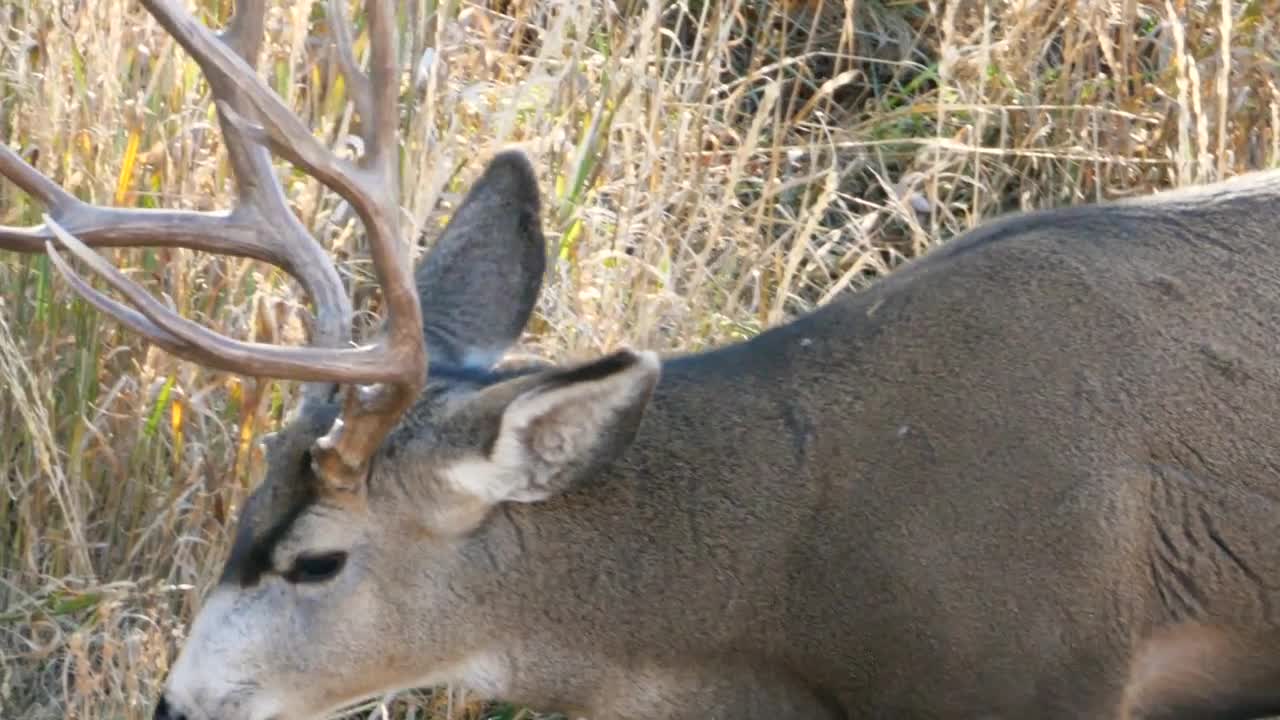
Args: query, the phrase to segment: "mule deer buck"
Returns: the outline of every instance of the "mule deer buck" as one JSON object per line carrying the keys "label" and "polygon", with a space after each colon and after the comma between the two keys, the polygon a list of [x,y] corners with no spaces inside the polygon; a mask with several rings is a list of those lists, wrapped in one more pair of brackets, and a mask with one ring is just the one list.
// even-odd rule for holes
{"label": "mule deer buck", "polygon": [[[43,226],[0,229],[4,248],[48,254],[69,283],[94,305],[175,355],[227,371],[306,382],[300,406],[268,444],[268,474],[243,508],[225,572],[202,606],[158,703],[156,718],[254,720],[308,718],[393,689],[454,681],[491,696],[603,718],[1249,718],[1280,712],[1280,172],[1147,198],[1003,218],[953,240],[867,289],[740,344],[680,358],[623,350],[580,366],[501,369],[495,364],[520,335],[541,290],[545,253],[535,175],[521,153],[497,154],[413,276],[401,259],[395,106],[399,76],[391,0],[368,0],[371,63],[358,67],[341,1],[330,2],[336,42],[365,145],[357,162],[339,158],[317,140],[253,72],[263,33],[264,0],[241,0],[229,27],[217,37],[172,0],[142,2],[199,64],[211,84],[240,195],[226,213],[106,209],[79,202],[4,147],[0,172],[48,208]],[[267,260],[294,275],[311,295],[317,315],[310,348],[288,348],[231,340],[175,315],[90,248],[132,245],[180,246]],[[331,262],[290,211],[271,167],[272,149],[336,191],[359,212],[385,298],[387,324],[375,345],[350,347],[352,310]],[[82,260],[128,302],[113,299],[79,278],[62,253]]]}

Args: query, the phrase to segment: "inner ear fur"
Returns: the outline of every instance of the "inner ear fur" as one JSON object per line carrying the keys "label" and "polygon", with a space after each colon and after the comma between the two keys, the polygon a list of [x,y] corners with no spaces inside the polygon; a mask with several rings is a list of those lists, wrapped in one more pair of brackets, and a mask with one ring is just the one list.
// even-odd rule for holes
{"label": "inner ear fur", "polygon": [[539,502],[571,489],[623,454],[633,441],[660,375],[660,362],[657,354],[624,349],[592,362],[510,381],[479,392],[464,413],[479,442],[470,458],[458,461],[448,472],[448,482],[457,493],[493,504],[501,502]]}

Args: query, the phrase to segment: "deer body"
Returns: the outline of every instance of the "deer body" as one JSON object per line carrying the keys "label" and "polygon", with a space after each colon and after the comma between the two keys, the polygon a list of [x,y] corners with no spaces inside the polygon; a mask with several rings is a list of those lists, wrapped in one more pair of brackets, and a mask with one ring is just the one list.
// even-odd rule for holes
{"label": "deer body", "polygon": [[1208,190],[1184,191],[1137,202],[1045,212],[999,220],[954,241],[870,288],[743,344],[667,361],[632,446],[584,488],[540,503],[506,505],[465,545],[458,622],[493,637],[505,693],[549,707],[580,707],[592,717],[829,717],[1116,718],[1133,668],[1158,629],[1192,621],[1273,633],[1280,566],[1280,427],[1275,413],[1280,387],[1280,246],[1268,217],[1280,209],[1280,172]]}
{"label": "deer body", "polygon": [[[495,697],[612,720],[909,718],[1066,719],[1261,718],[1280,710],[1280,170],[1149,198],[1002,218],[955,239],[869,288],[740,344],[681,358],[625,350],[576,366],[498,367],[533,313],[546,265],[537,176],[521,152],[495,155],[412,277],[400,259],[395,8],[388,0],[367,0],[369,71],[360,70],[341,0],[325,10],[363,148],[356,161],[340,157],[307,130],[253,70],[264,26],[264,0],[240,0],[226,30],[216,37],[173,0],[142,1],[208,75],[239,191],[230,213],[99,208],[74,198],[2,145],[0,173],[49,208],[41,227],[0,227],[0,248],[48,254],[69,285],[100,309],[174,354],[224,370],[307,383],[288,424],[267,439],[267,475],[242,507],[226,568],[193,623],[154,712],[160,720],[303,720],[394,689],[454,681]],[[152,298],[91,248],[169,244],[272,262],[299,280],[317,306],[310,348],[285,348],[231,339],[201,328]],[[337,272],[287,203],[267,153],[275,150],[346,199],[362,221],[389,319],[372,345],[350,347],[352,308]],[[75,256],[125,299],[117,300],[84,282],[62,254]]]}

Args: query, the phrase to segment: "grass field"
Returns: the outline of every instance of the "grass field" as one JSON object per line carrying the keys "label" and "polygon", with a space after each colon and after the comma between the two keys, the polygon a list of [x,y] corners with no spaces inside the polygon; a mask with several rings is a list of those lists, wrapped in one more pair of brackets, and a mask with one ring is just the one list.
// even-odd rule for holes
{"label": "grass field", "polygon": [[[629,344],[663,350],[689,350],[743,338],[877,279],[924,250],[998,213],[1132,195],[1280,164],[1280,0],[925,1],[517,0],[489,3],[413,0],[401,4],[404,204],[422,251],[493,151],[513,144],[526,148],[539,168],[547,233],[557,257],[523,351],[569,359]],[[198,367],[144,344],[78,300],[42,255],[0,255],[0,718],[150,718],[151,705],[198,599],[219,568],[235,514],[261,462],[252,440],[278,423],[295,394],[293,383],[251,381]],[[207,87],[193,64],[133,0],[0,0],[0,139],[80,198],[110,206],[211,209],[228,204],[232,186]],[[170,248],[104,251],[133,277],[186,315],[234,337],[300,343],[305,298],[285,275],[264,264]],[[339,142],[349,116],[319,0],[286,0],[273,5],[262,72],[272,86],[329,142]],[[286,171],[284,184],[300,216],[338,257],[357,309],[377,303],[362,237],[332,193],[298,172]],[[523,712],[438,688],[358,707],[352,717],[519,717]],[[0,180],[0,225],[38,225],[41,207]],[[232,0],[194,0],[203,20],[216,25],[228,16]]]}

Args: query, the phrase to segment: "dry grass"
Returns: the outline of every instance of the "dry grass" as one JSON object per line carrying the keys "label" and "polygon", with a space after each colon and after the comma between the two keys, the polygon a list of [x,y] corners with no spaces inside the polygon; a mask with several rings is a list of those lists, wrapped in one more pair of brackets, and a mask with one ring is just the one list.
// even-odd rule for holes
{"label": "dry grass", "polygon": [[[1128,195],[1280,164],[1280,1],[1169,0],[954,2],[526,0],[480,4],[405,2],[403,107],[405,206],[428,244],[486,158],[503,145],[522,144],[536,159],[546,200],[545,230],[560,252],[528,339],[528,349],[558,358],[600,352],[624,341],[671,351],[740,339],[871,281],[905,260],[996,213]],[[294,389],[289,383],[255,384],[190,365],[142,344],[74,298],[43,257],[0,255],[0,718],[144,718],[198,598],[224,555],[229,527],[258,461],[249,440],[277,422]],[[0,4],[0,137],[80,197],[107,204],[201,208],[225,205],[231,187],[208,96],[194,66],[131,0],[3,0]],[[145,249],[109,253],[136,278],[187,315],[235,336],[297,342],[302,297],[276,270],[248,261]],[[287,0],[274,11],[265,75],[325,138],[338,137],[346,110],[323,38],[323,3]],[[341,259],[358,306],[369,308],[371,275],[359,236],[334,219],[335,198],[301,175],[285,176],[298,211]],[[388,700],[387,712],[420,718],[514,716],[451,693],[423,691]],[[38,223],[40,208],[0,182],[0,225]],[[231,0],[198,0],[207,22],[225,19]],[[382,717],[369,703],[358,716]]]}

